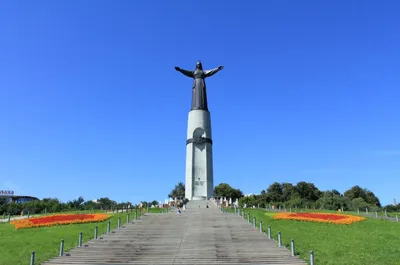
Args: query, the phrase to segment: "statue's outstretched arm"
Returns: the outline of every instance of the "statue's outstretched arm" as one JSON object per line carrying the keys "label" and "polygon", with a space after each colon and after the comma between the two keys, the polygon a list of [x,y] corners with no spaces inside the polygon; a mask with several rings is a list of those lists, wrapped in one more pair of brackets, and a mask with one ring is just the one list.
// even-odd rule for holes
{"label": "statue's outstretched arm", "polygon": [[205,73],[205,77],[209,77],[215,74],[219,71],[223,69],[223,66],[218,66],[220,67],[209,70],[204,71]]}
{"label": "statue's outstretched arm", "polygon": [[194,76],[193,71],[185,70],[178,67],[175,67],[175,70],[180,72],[186,76],[193,78]]}

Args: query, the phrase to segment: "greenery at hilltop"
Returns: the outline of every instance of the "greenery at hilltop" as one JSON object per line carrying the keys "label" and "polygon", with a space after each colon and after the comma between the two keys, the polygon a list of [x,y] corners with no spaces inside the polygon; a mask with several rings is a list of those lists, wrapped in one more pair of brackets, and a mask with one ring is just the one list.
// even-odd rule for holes
{"label": "greenery at hilltop", "polygon": [[277,207],[295,208],[296,207],[301,208],[335,210],[341,209],[357,211],[359,209],[364,211],[366,207],[370,211],[375,211],[382,207],[379,198],[371,191],[357,186],[353,186],[342,194],[336,190],[320,191],[313,183],[299,182],[295,185],[288,183],[281,183],[275,182],[269,186],[266,190],[262,190],[260,194],[244,197],[239,200],[239,205],[253,206],[266,207],[270,205]]}
{"label": "greenery at hilltop", "polygon": [[[389,205],[382,207],[379,198],[370,190],[357,186],[353,186],[342,194],[336,190],[321,191],[312,183],[302,181],[295,184],[273,182],[267,189],[263,190],[257,195],[244,196],[243,192],[239,189],[234,188],[226,183],[221,183],[214,188],[214,197],[221,197],[232,198],[233,201],[239,198],[239,206],[254,207],[252,206],[264,208],[270,206],[292,208],[301,208],[335,210],[340,209],[357,211],[359,209],[363,211],[367,208],[370,212],[378,211],[382,208],[390,212],[396,212],[400,211],[400,206]],[[29,209],[30,214],[39,214],[47,212],[60,212],[90,210],[107,210],[138,207],[130,202],[117,202],[106,197],[98,199],[96,202],[90,200],[86,201],[81,197],[64,203],[56,198],[45,198],[40,200],[23,203],[7,203],[6,199],[0,197],[0,215],[6,214],[19,215],[23,210],[26,214]],[[180,181],[169,194],[169,198],[181,198],[185,196],[185,185]],[[142,206],[153,205],[159,205],[155,200],[151,202],[142,202]]]}
{"label": "greenery at hilltop", "polygon": [[[355,211],[359,210],[363,211],[367,208],[369,212],[378,211],[382,208],[390,212],[395,212],[400,211],[400,205],[389,205],[382,207],[379,198],[371,191],[356,185],[347,190],[343,194],[336,190],[321,191],[312,183],[301,181],[296,184],[288,183],[282,183],[274,182],[266,190],[261,190],[260,194],[245,196],[241,190],[232,187],[226,183],[222,183],[214,187],[214,196],[230,198],[234,201],[238,198],[240,207],[246,206],[247,207],[257,207],[264,208],[270,206],[286,208],[300,208],[334,210],[342,209],[347,211],[350,210]],[[184,196],[185,188],[184,184],[180,182],[170,193],[170,197],[179,196]]]}
{"label": "greenery at hilltop", "polygon": [[[91,200],[85,201],[83,197],[80,197],[76,199],[66,202],[65,203],[56,198],[45,198],[41,200],[37,200],[23,203],[7,203],[7,201],[4,197],[0,199],[0,215],[7,214],[15,215],[19,215],[23,210],[26,215],[29,209],[30,214],[41,214],[46,212],[50,213],[61,212],[80,211],[87,210],[107,210],[132,208],[136,208],[139,206],[133,204],[130,202],[121,202],[119,203],[106,197],[99,199],[95,202]],[[158,205],[158,201],[153,201],[151,202],[142,202],[143,207],[147,207],[147,205]]]}

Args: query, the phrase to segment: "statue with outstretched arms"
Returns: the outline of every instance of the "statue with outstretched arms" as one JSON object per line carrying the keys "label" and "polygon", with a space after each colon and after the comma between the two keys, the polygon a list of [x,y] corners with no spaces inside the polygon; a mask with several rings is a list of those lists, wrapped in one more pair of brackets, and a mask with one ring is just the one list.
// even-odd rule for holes
{"label": "statue with outstretched arms", "polygon": [[192,103],[191,110],[208,110],[207,102],[205,78],[209,77],[215,74],[224,68],[223,66],[209,70],[203,70],[202,64],[199,60],[196,65],[196,69],[193,71],[185,70],[175,66],[175,69],[185,75],[194,79],[193,83],[192,92]]}

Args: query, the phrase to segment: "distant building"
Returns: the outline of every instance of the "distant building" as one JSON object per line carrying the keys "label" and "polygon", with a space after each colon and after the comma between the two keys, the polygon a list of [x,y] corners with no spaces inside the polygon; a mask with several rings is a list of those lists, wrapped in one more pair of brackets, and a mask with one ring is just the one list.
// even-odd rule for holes
{"label": "distant building", "polygon": [[23,203],[32,201],[39,200],[38,198],[30,196],[11,196],[7,198],[9,203],[13,202],[18,203]]}
{"label": "distant building", "polygon": [[14,191],[2,190],[0,190],[0,197],[6,198],[8,203],[14,202],[17,203],[23,203],[36,200],[40,200],[38,198],[30,196],[18,196],[14,195]]}

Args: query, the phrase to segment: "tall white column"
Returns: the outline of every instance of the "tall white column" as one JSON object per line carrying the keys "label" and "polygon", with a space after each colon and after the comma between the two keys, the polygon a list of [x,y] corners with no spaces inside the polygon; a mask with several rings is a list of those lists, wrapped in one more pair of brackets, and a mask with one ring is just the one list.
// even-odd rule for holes
{"label": "tall white column", "polygon": [[190,110],[188,117],[188,124],[186,148],[186,172],[185,195],[189,200],[205,200],[211,198],[213,195],[213,173],[212,150],[211,121],[210,116],[210,112],[205,110]]}

